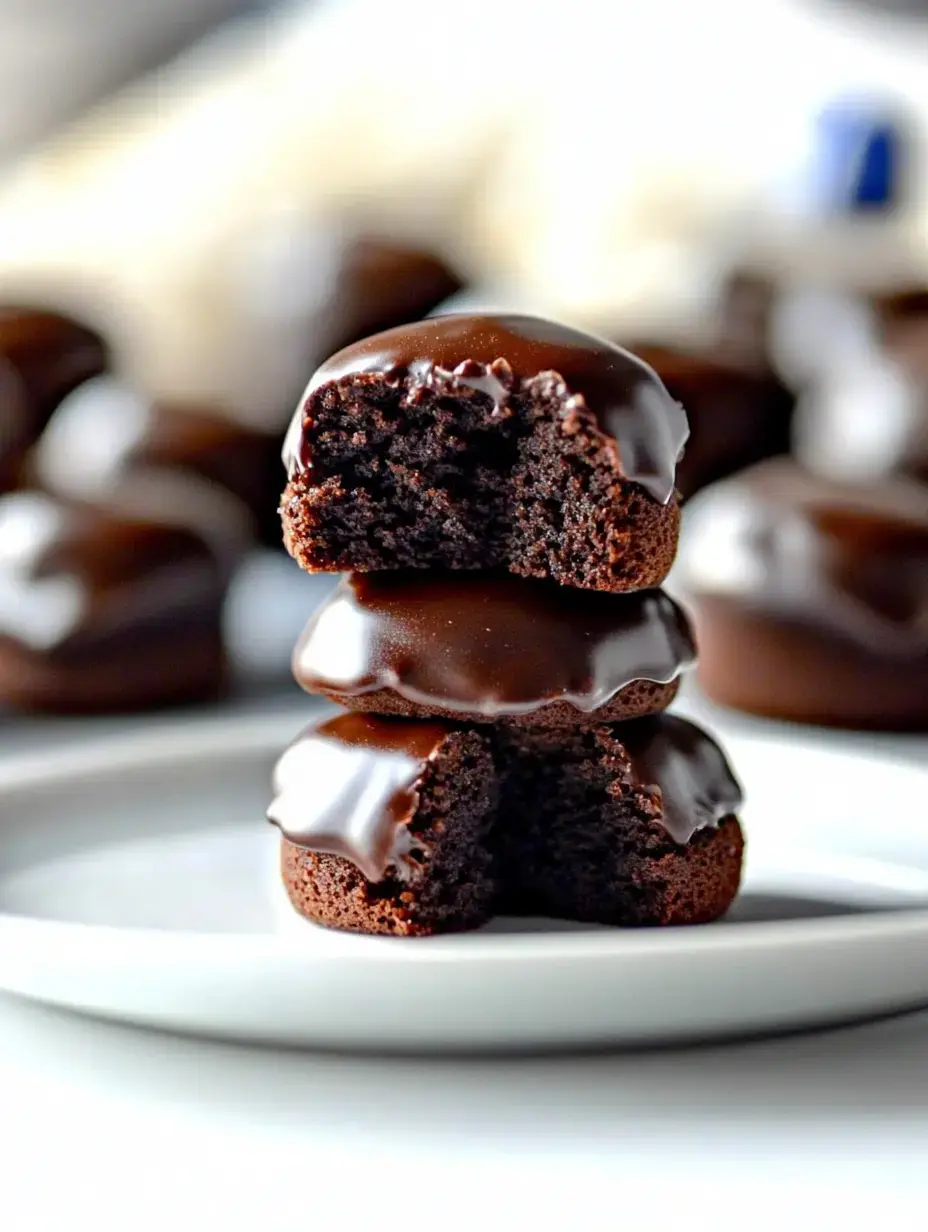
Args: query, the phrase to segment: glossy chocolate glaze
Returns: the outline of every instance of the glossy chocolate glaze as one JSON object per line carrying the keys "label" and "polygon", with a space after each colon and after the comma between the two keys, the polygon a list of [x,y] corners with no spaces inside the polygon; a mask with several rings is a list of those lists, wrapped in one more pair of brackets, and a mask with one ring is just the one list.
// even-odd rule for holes
{"label": "glossy chocolate glaze", "polygon": [[716,826],[724,818],[737,812],[742,803],[742,792],[721,749],[709,735],[696,725],[678,717],[666,714],[652,718],[641,719],[617,729],[630,760],[632,781],[652,795],[661,812],[660,823],[677,844],[685,845],[699,829]]}
{"label": "glossy chocolate glaze", "polygon": [[41,493],[30,491],[10,494],[0,500],[0,642],[8,641],[32,652],[72,661],[136,646],[141,656],[149,639],[169,639],[196,628],[218,628],[223,589],[220,567],[200,537],[184,529],[128,519],[88,506],[58,500]]}
{"label": "glossy chocolate glaze", "polygon": [[107,358],[103,343],[95,334],[68,318],[52,313],[0,306],[0,489],[13,482],[23,453],[38,436],[58,402],[81,382],[105,370]]}
{"label": "glossy chocolate glaze", "polygon": [[357,714],[344,714],[318,725],[309,726],[287,749],[277,763],[273,777],[273,798],[267,816],[290,842],[314,851],[333,854],[352,860],[370,882],[381,881],[388,872],[402,880],[408,871],[404,858],[415,845],[407,829],[418,805],[418,784],[427,765],[451,729],[439,722],[386,718]]}
{"label": "glossy chocolate glaze", "polygon": [[617,443],[621,471],[631,481],[638,483],[656,500],[666,504],[673,496],[676,465],[688,435],[686,416],[648,365],[620,347],[570,328],[534,317],[511,315],[486,316],[452,315],[437,317],[375,335],[336,354],[316,371],[291,425],[284,448],[284,461],[290,476],[310,465],[302,425],[313,396],[322,386],[357,374],[377,373],[394,382],[405,381],[408,397],[421,388],[475,389],[490,396],[496,413],[504,416],[510,396],[530,387],[560,401],[565,414],[587,410],[601,433]]}
{"label": "glossy chocolate glaze", "polygon": [[101,503],[134,519],[187,527],[206,538],[228,568],[234,567],[254,541],[259,513],[276,527],[275,541],[280,541],[275,494],[280,481],[274,438],[235,424],[207,408],[154,403],[116,377],[103,376],[87,381],[62,401],[23,468],[26,481],[67,500]]}
{"label": "glossy chocolate glaze", "polygon": [[901,660],[928,655],[928,487],[899,478],[872,485],[839,484],[808,474],[787,459],[768,462],[706,491],[691,508],[679,558],[679,581],[696,598],[713,595],[731,600],[771,620],[785,620],[837,633],[875,654]]}
{"label": "glossy chocolate glaze", "polygon": [[634,680],[668,683],[694,662],[695,652],[686,617],[667,595],[656,590],[620,595],[575,590],[509,575],[402,572],[349,575],[310,620],[293,654],[293,670],[298,683],[309,692],[331,692],[358,695],[387,688],[413,703],[437,706],[482,718],[530,713],[553,701],[567,701],[586,713],[603,705]]}

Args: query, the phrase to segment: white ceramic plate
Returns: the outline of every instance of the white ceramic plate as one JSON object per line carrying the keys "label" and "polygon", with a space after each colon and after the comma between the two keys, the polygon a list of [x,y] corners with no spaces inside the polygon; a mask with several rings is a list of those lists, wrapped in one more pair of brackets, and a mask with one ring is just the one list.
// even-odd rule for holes
{"label": "white ceramic plate", "polygon": [[0,988],[92,1014],[208,1036],[287,1044],[396,1050],[534,1048],[665,1042],[826,1024],[928,1004],[928,768],[785,737],[735,734],[726,743],[750,797],[745,816],[750,852],[744,893],[728,921],[710,927],[632,932],[505,921],[482,933],[415,941],[344,936],[313,928],[292,913],[277,885],[275,832],[262,820],[273,757],[297,728],[292,711],[284,716],[190,723],[68,752],[52,753],[0,770]]}

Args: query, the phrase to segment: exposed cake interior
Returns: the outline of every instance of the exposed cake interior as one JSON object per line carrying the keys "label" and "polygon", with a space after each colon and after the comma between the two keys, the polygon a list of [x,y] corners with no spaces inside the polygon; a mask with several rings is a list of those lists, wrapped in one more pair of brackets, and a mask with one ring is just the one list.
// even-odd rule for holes
{"label": "exposed cake interior", "polygon": [[584,732],[529,732],[513,727],[499,735],[503,770],[498,837],[502,913],[560,918],[611,925],[633,926],[704,923],[723,915],[733,900],[739,886],[743,840],[734,812],[740,803],[740,790],[716,745],[695,726],[666,716]]}
{"label": "exposed cake interior", "polygon": [[[290,479],[282,504],[287,548],[309,570],[426,568],[485,569],[499,568],[587,588],[629,590],[659,585],[672,563],[678,526],[673,477],[686,432],[685,417],[652,370],[625,351],[543,322],[448,317],[381,335],[335,357],[315,376],[284,448]],[[473,323],[490,320],[487,330]]]}

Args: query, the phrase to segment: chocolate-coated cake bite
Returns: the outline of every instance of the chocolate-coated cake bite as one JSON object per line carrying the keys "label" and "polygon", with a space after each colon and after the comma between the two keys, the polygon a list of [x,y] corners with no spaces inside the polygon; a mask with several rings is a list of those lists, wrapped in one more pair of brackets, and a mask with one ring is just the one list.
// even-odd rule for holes
{"label": "chocolate-coated cake bite", "polygon": [[700,923],[716,918],[729,907],[739,883],[743,839],[735,815],[741,793],[718,747],[699,729],[683,720],[663,717],[575,732],[458,728],[448,723],[348,714],[306,730],[278,762],[269,817],[283,830],[282,864],[285,887],[297,912],[318,923],[351,931],[416,935],[473,928],[499,913],[555,916],[597,923],[637,925]]}
{"label": "chocolate-coated cake bite", "polygon": [[308,571],[389,570],[401,568],[498,569],[587,589],[626,591],[657,586],[668,572],[675,552],[679,517],[675,492],[676,465],[687,436],[686,417],[651,368],[625,350],[565,327],[532,317],[451,315],[386,332],[340,352],[317,371],[290,428],[284,452],[289,478],[282,505],[285,540],[292,555]]}
{"label": "chocolate-coated cake bite", "polygon": [[743,841],[736,815],[742,794],[720,749],[700,728],[680,718],[663,715],[634,722],[574,732],[503,730],[499,737],[502,783],[499,836],[500,910],[510,914],[552,917],[621,926],[696,924],[715,920],[729,908],[739,888]]}
{"label": "chocolate-coated cake bite", "polygon": [[282,756],[274,772],[274,798],[267,815],[283,832],[282,867],[285,886],[295,909],[313,921],[348,931],[414,936],[474,928],[490,919],[496,886],[489,840],[498,794],[489,742],[483,735],[441,723],[347,714],[307,729]]}
{"label": "chocolate-coated cake bite", "polygon": [[308,692],[322,694],[354,710],[413,716],[441,715],[484,723],[505,715],[529,726],[570,727],[627,719],[665,709],[676,693],[682,672],[693,662],[695,653],[687,620],[675,603],[659,589],[621,596],[576,590],[506,574],[410,571],[348,575],[311,619],[293,654],[294,677]]}
{"label": "chocolate-coated cake bite", "polygon": [[770,370],[739,364],[711,354],[690,353],[652,345],[634,346],[635,352],[655,369],[671,395],[685,406],[691,432],[677,470],[677,487],[684,500],[709,484],[764,459],[789,453],[794,397]]}
{"label": "chocolate-coated cake bite", "polygon": [[193,531],[141,521],[26,490],[0,498],[0,702],[30,710],[57,712],[100,712],[136,709],[215,696],[223,684],[225,671],[221,634],[221,611],[224,588],[223,572],[212,551]]}
{"label": "chocolate-coated cake bite", "polygon": [[24,308],[0,307],[0,492],[15,482],[24,453],[37,437],[60,400],[83,381],[103,371],[107,362],[106,348],[100,338],[91,330],[60,314]]}
{"label": "chocolate-coated cake bite", "polygon": [[715,700],[758,714],[809,722],[868,729],[928,728],[928,487],[901,478],[868,485],[838,484],[805,472],[790,461],[768,462],[704,492],[690,509],[680,557],[679,582],[691,603],[700,651],[699,679]]}
{"label": "chocolate-coated cake bite", "polygon": [[61,402],[30,458],[30,476],[46,489],[70,497],[91,501],[110,498],[152,475],[193,476],[210,484],[217,493],[229,493],[244,505],[268,538],[280,536],[276,494],[279,487],[279,442],[275,436],[240,425],[211,407],[153,401],[117,377],[103,376],[83,384]]}

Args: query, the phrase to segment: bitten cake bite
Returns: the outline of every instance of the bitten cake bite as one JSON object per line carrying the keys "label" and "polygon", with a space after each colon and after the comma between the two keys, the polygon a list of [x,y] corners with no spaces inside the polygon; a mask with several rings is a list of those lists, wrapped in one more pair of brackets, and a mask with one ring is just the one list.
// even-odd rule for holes
{"label": "bitten cake bite", "polygon": [[928,487],[899,478],[868,485],[840,484],[809,474],[785,459],[765,464],[705,491],[691,507],[680,557],[679,582],[691,603],[700,651],[699,679],[711,698],[760,715],[854,728],[925,729],[928,720]]}
{"label": "bitten cake bite", "polygon": [[740,883],[743,841],[736,813],[741,804],[741,791],[719,747],[699,728],[681,718],[664,715],[585,731],[531,732],[511,727],[500,732],[502,779],[499,832],[500,910],[509,914],[557,917],[593,923],[627,926],[697,924],[719,918],[732,903]]}
{"label": "bitten cake bite", "polygon": [[347,714],[306,730],[277,763],[269,817],[283,832],[282,867],[285,886],[294,908],[312,921],[344,930],[412,936],[474,928],[497,914],[538,915],[625,926],[704,923],[724,914],[738,890],[743,842],[736,814],[742,794],[721,752],[703,731],[684,720],[664,716],[584,731],[458,728],[441,722]]}
{"label": "bitten cake bite", "polygon": [[60,400],[83,381],[103,371],[107,362],[106,347],[95,333],[67,317],[54,313],[15,307],[0,308],[0,492],[14,483],[25,452],[37,438]]}
{"label": "bitten cake bite", "polygon": [[225,577],[212,551],[194,531],[137,520],[31,491],[12,493],[0,500],[0,702],[28,710],[81,713],[137,709],[216,696],[226,676],[220,624]]}
{"label": "bitten cake bite", "polygon": [[278,761],[274,775],[274,798],[267,815],[282,830],[282,870],[286,890],[297,912],[318,923],[349,931],[414,936],[476,928],[491,917],[496,888],[489,832],[495,816],[498,791],[488,739],[477,732],[444,724],[347,713],[303,732]]}
{"label": "bitten cake bite", "polygon": [[676,465],[687,436],[686,416],[650,367],[625,350],[565,327],[527,316],[451,316],[434,318],[374,336],[337,354],[316,372],[291,426],[283,454],[290,479],[281,502],[285,541],[293,557],[308,571],[420,569],[500,569],[584,589],[627,591],[657,586],[669,571],[676,547],[679,517],[675,491]]}
{"label": "bitten cake bite", "polygon": [[293,654],[295,680],[309,692],[321,694],[354,710],[422,717],[436,715],[487,722],[504,716],[527,726],[570,727],[622,720],[663,710],[675,697],[682,672],[693,663],[695,652],[687,620],[677,605],[659,589],[621,595],[572,590],[510,574],[409,571],[348,575],[311,619]]}

